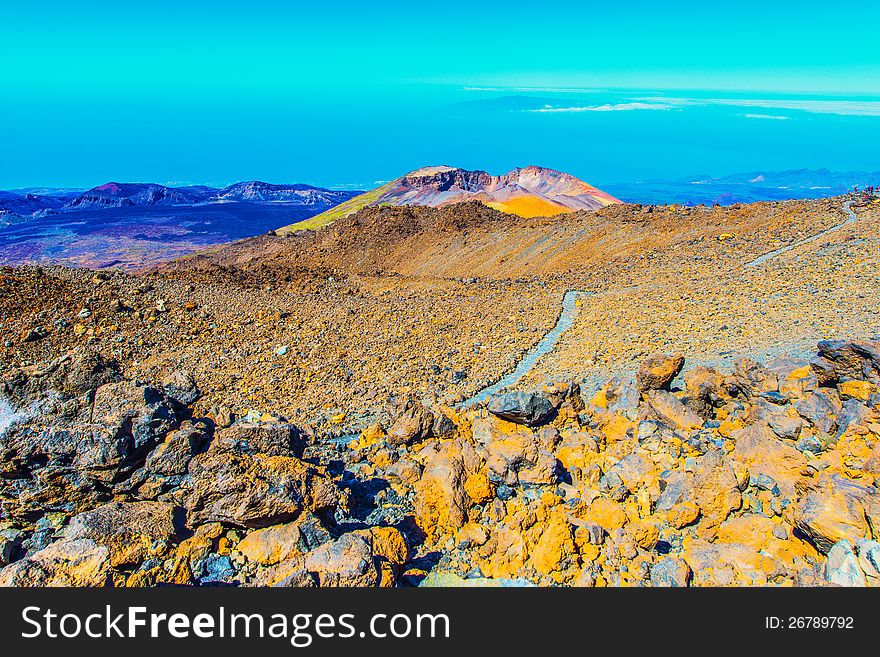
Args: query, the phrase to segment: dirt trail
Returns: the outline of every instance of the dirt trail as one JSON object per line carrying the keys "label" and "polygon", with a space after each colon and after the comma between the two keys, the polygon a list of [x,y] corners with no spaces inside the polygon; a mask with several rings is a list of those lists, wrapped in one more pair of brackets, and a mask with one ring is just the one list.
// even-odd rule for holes
{"label": "dirt trail", "polygon": [[858,221],[857,217],[851,208],[852,201],[848,201],[843,204],[843,209],[847,215],[847,219],[843,222],[813,235],[809,237],[786,246],[769,252],[751,261],[744,266],[748,267],[756,267],[782,254],[790,251],[794,249],[820,239]]}
{"label": "dirt trail", "polygon": [[470,398],[462,402],[461,406],[466,407],[485,401],[491,396],[506,388],[514,385],[522,379],[542,357],[552,351],[557,342],[573,323],[578,311],[578,298],[592,296],[593,293],[571,290],[566,292],[563,298],[561,313],[556,324],[519,362],[513,371],[496,382],[482,389]]}
{"label": "dirt trail", "polygon": [[[560,316],[555,326],[523,357],[514,370],[496,382],[482,389],[460,405],[466,407],[486,400],[491,396],[506,388],[514,385],[527,376],[540,359],[552,352],[563,335],[573,324],[576,318],[578,309],[577,299],[596,295],[592,293],[569,290],[564,295]],[[762,255],[743,265],[747,267],[757,267],[785,253],[818,240],[858,221],[858,218],[851,209],[852,201],[846,201],[842,207],[847,216],[846,220],[811,236]],[[613,288],[604,292],[614,292]]]}

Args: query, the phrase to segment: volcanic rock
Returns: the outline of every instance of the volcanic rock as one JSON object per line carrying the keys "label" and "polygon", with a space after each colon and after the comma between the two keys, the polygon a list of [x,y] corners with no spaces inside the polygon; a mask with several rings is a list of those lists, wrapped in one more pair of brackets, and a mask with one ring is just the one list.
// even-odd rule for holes
{"label": "volcanic rock", "polygon": [[[137,565],[149,557],[156,542],[175,542],[177,537],[174,508],[170,505],[158,502],[145,502],[125,503],[113,502],[93,510],[82,513],[72,518],[65,532],[66,539],[70,541],[89,539],[109,550],[110,564],[115,567]],[[178,522],[182,522],[182,518],[178,518]]]}
{"label": "volcanic rock", "polygon": [[555,410],[550,401],[545,397],[537,393],[512,392],[506,394],[493,396],[489,401],[487,408],[490,413],[508,421],[520,424],[537,425],[542,423],[552,416]]}
{"label": "volcanic rock", "polygon": [[111,581],[109,550],[88,539],[58,541],[31,556],[11,564],[0,570],[0,586],[29,587],[94,587],[107,586]]}
{"label": "volcanic rock", "polygon": [[335,485],[318,469],[294,457],[255,455],[217,449],[197,456],[191,461],[189,468],[192,485],[186,504],[189,513],[188,520],[193,525],[209,522],[221,522],[244,527],[259,528],[296,519],[304,509],[319,512],[332,509],[339,502],[339,493]]}
{"label": "volcanic rock", "polygon": [[656,353],[641,362],[637,375],[637,384],[639,391],[643,392],[650,389],[669,389],[670,384],[681,371],[684,365],[685,359],[681,354],[672,356],[660,353]]}

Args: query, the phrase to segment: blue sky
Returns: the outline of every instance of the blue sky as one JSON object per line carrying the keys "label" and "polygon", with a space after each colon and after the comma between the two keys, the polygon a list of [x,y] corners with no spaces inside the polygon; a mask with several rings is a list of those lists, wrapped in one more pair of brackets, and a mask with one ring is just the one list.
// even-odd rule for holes
{"label": "blue sky", "polygon": [[0,8],[4,32],[0,65],[0,188],[31,186],[92,186],[112,179],[222,184],[242,179],[366,186],[428,163],[447,163],[497,172],[530,163],[563,168],[594,183],[777,168],[880,169],[880,49],[875,46],[879,10],[869,2],[737,2],[724,9],[707,2],[448,2],[441,3],[363,2],[165,2],[6,2]]}

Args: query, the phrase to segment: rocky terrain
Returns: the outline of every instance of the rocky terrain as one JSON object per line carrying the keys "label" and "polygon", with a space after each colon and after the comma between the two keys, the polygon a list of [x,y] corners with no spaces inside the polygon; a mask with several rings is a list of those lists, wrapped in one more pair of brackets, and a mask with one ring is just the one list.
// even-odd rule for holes
{"label": "rocky terrain", "polygon": [[0,537],[0,584],[10,586],[152,586],[166,584],[312,586],[479,585],[683,586],[720,585],[880,585],[880,495],[875,484],[880,476],[880,341],[823,341],[811,362],[782,357],[765,366],[742,358],[730,373],[700,366],[684,372],[684,389],[669,389],[684,365],[684,357],[655,354],[642,362],[633,380],[613,380],[588,401],[577,384],[561,383],[537,392],[508,391],[475,408],[429,407],[413,397],[397,399],[388,424],[375,423],[347,441],[326,440],[273,417],[237,417],[225,410],[197,418],[189,405],[199,397],[198,383],[187,372],[175,371],[157,386],[124,379],[114,363],[87,349],[5,375],[0,493],[4,519]]}
{"label": "rocky terrain", "polygon": [[[0,270],[2,394],[0,405],[0,490],[3,514],[2,584],[472,585],[586,585],[877,584],[880,348],[877,326],[877,204],[854,197],[855,222],[849,222],[841,199],[723,207],[621,206],[527,220],[474,203],[442,208],[368,208],[321,231],[257,237],[138,274],[14,267]],[[581,292],[571,326],[522,381],[474,406],[461,403],[506,373],[555,326],[566,291]],[[787,244],[793,248],[757,266],[755,258]]]}

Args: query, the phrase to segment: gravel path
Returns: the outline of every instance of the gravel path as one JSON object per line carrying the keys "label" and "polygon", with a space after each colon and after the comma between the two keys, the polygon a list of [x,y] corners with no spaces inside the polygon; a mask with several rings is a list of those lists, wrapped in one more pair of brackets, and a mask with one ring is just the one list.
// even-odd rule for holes
{"label": "gravel path", "polygon": [[744,266],[748,267],[757,267],[782,254],[804,245],[820,239],[839,230],[845,226],[855,223],[858,219],[851,207],[852,201],[848,201],[843,204],[843,209],[847,215],[847,220],[832,227],[789,245],[769,252],[751,261]]}
{"label": "gravel path", "polygon": [[485,401],[491,396],[506,388],[514,385],[520,381],[544,355],[551,352],[560,338],[573,323],[578,311],[577,301],[579,297],[592,295],[593,293],[571,290],[564,294],[560,316],[554,327],[526,354],[513,371],[496,382],[482,389],[472,397],[462,402],[461,406],[466,407]]}

